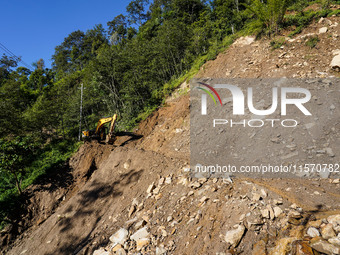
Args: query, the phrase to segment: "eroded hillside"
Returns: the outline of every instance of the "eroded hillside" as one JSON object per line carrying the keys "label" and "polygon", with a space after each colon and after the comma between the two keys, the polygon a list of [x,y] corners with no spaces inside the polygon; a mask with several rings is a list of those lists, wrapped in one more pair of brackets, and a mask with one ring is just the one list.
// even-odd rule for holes
{"label": "eroded hillside", "polygon": [[[188,91],[188,85],[182,84],[181,93],[177,91],[163,106],[142,122],[136,132],[143,136],[141,139],[124,143],[120,146],[108,146],[91,143],[84,144],[70,162],[70,184],[65,188],[58,187],[55,192],[42,191],[47,186],[31,187],[35,190],[40,189],[40,201],[35,198],[37,207],[32,226],[9,247],[5,254],[160,254],[340,254],[340,179],[287,180],[257,179],[195,179],[190,177],[190,144],[189,95],[179,96],[183,91]],[[197,77],[299,77],[320,78],[326,85],[328,75],[339,75],[330,66],[333,56],[339,49],[339,17],[332,17],[313,24],[294,38],[286,40],[282,47],[272,50],[269,39],[257,41],[247,38],[240,39],[216,59],[203,66]],[[320,40],[312,50],[305,45],[306,38],[317,35]],[[339,123],[334,123],[335,128],[331,138],[340,143]],[[331,156],[325,152],[325,156],[340,161],[340,152],[334,149]],[[52,194],[55,199],[45,205],[43,200]],[[282,145],[287,137],[282,137],[277,142]],[[340,109],[339,102],[333,102],[335,109]],[[320,33],[321,27],[327,27],[327,32]],[[56,202],[58,206],[47,210]],[[273,139],[269,136],[261,139]]]}

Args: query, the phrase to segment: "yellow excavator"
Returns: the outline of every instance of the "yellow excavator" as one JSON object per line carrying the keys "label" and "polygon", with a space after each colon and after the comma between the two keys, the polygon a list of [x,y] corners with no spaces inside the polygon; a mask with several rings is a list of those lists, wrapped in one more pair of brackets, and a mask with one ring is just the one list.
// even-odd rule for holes
{"label": "yellow excavator", "polygon": [[[117,114],[115,114],[111,117],[105,118],[100,119],[95,130],[88,130],[82,131],[82,138],[85,140],[89,140],[96,139],[99,141],[105,141],[105,143],[111,144],[113,143],[115,139],[115,135],[114,130],[117,118]],[[105,124],[110,122],[111,122],[107,133],[107,127],[106,129]]]}

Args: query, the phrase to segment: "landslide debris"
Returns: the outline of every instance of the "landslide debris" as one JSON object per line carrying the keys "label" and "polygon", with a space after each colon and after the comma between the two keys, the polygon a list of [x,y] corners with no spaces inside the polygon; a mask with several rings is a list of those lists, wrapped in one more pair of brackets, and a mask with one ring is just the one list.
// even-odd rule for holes
{"label": "landslide debris", "polygon": [[[123,146],[108,146],[96,144],[85,144],[71,161],[73,181],[61,194],[65,196],[55,209],[46,215],[45,219],[25,232],[5,253],[10,254],[90,254],[98,255],[121,254],[247,254],[340,254],[340,179],[314,179],[295,180],[275,179],[251,179],[191,178],[189,164],[189,97],[185,95],[167,100],[165,105],[140,124],[136,133],[143,135],[141,139],[129,142]],[[272,50],[269,40],[256,41],[249,38],[241,39],[215,60],[206,64],[197,76],[201,77],[275,77],[279,76],[300,77],[325,77],[336,74],[337,70],[330,66],[333,56],[332,51],[338,49],[339,17],[332,17],[313,24],[294,38],[287,39],[283,48]],[[314,48],[306,48],[305,41],[316,34],[320,40]],[[323,153],[335,159],[339,158],[339,152],[325,149]],[[339,139],[339,130],[334,130],[333,139]]]}

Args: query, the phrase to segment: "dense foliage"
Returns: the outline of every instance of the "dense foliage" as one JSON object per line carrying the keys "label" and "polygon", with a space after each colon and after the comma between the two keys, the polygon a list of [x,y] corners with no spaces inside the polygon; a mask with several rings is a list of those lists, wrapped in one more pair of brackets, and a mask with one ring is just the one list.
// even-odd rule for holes
{"label": "dense foliage", "polygon": [[[165,97],[183,78],[187,78],[206,61],[215,57],[217,53],[231,43],[236,34],[252,33],[267,34],[278,33],[282,26],[295,25],[299,29],[319,15],[326,16],[331,12],[328,8],[331,1],[322,1],[323,10],[304,12],[303,8],[314,2],[306,0],[292,1],[269,0],[265,1],[253,0],[132,0],[128,6],[126,15],[119,15],[107,23],[107,28],[99,24],[87,31],[75,31],[68,35],[60,45],[56,46],[51,69],[45,68],[42,59],[35,63],[35,70],[17,66],[17,60],[3,55],[0,61],[0,145],[1,149],[0,162],[0,221],[8,218],[15,194],[21,193],[24,188],[33,183],[36,177],[47,172],[53,167],[66,160],[77,146],[74,146],[78,133],[80,98],[80,85],[84,84],[83,111],[83,126],[89,129],[93,128],[99,117],[119,113],[119,129],[130,129],[148,113],[160,105]],[[287,9],[293,13],[285,16]]]}

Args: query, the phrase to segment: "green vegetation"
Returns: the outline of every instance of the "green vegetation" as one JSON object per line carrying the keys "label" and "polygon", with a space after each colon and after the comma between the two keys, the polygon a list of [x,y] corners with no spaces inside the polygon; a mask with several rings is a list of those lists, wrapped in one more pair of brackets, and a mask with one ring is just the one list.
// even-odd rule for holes
{"label": "green vegetation", "polygon": [[291,3],[291,1],[287,0],[270,0],[264,1],[258,0],[254,0],[251,5],[246,5],[257,17],[260,22],[261,22],[262,26],[266,27],[268,33],[277,33],[279,30],[279,28],[283,22],[284,16],[288,7]]}
{"label": "green vegetation", "polygon": [[311,48],[312,48],[316,47],[317,43],[321,40],[317,37],[319,36],[311,36],[313,37],[309,37],[306,42],[305,45]]}
{"label": "green vegetation", "polygon": [[[260,35],[270,35],[279,33],[282,27],[296,27],[292,35],[297,33],[315,18],[340,14],[334,10],[329,9],[331,2],[327,1],[319,10],[304,11],[305,7],[315,2],[305,0],[293,1],[269,0],[265,1],[255,0],[153,0],[132,0],[127,7],[127,15],[119,15],[107,23],[107,29],[100,24],[85,32],[77,30],[68,35],[60,45],[56,46],[51,69],[45,68],[43,60],[36,61],[34,70],[16,66],[18,61],[4,55],[0,59],[0,145],[1,149],[0,162],[0,225],[13,220],[11,216],[19,203],[20,194],[31,184],[43,175],[56,170],[64,171],[62,167],[79,145],[77,141],[80,103],[80,85],[84,84],[83,107],[83,129],[92,129],[100,116],[110,116],[114,113],[119,114],[118,129],[130,129],[147,116],[164,102],[164,98],[183,82],[191,78],[206,61],[213,59],[239,36],[251,34]],[[284,44],[284,40],[272,41],[272,48],[279,48]],[[318,42],[310,41],[310,46]]]}
{"label": "green vegetation", "polygon": [[321,9],[315,10],[299,11],[298,13],[294,14],[289,14],[285,16],[285,21],[284,19],[283,27],[295,27],[294,31],[293,31],[288,35],[291,37],[295,36],[297,34],[301,33],[302,30],[314,20],[316,20],[322,17],[328,17],[334,15],[340,15],[340,11],[339,10],[335,10],[327,9],[319,8]]}
{"label": "green vegetation", "polygon": [[37,180],[37,178],[56,170],[64,170],[65,163],[78,148],[80,144],[75,142],[72,140],[66,140],[56,139],[41,148],[38,141],[34,141],[31,137],[25,136],[27,137],[16,137],[10,140],[0,139],[0,146],[1,150],[0,159],[0,172],[1,176],[0,183],[0,229],[7,223],[13,223],[17,221],[18,211],[21,205],[21,195],[22,191]]}
{"label": "green vegetation", "polygon": [[274,39],[270,42],[270,46],[271,46],[273,50],[280,48],[285,44],[285,38],[280,38],[278,39]]}

